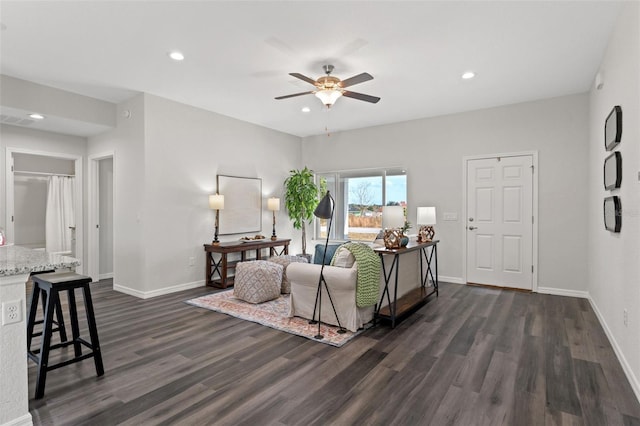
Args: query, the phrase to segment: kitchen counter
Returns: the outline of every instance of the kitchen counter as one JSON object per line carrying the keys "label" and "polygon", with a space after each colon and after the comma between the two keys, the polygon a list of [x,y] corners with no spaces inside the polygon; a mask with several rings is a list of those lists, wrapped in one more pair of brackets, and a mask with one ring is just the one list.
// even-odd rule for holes
{"label": "kitchen counter", "polygon": [[48,253],[41,250],[35,250],[24,247],[9,245],[11,246],[0,246],[0,303],[11,302],[18,305],[17,320],[0,326],[0,397],[0,424],[32,424],[32,419],[28,409],[28,378],[27,359],[26,320],[27,312],[25,300],[25,285],[30,273],[73,267],[81,264],[78,260],[72,257]]}
{"label": "kitchen counter", "polygon": [[49,253],[45,251],[29,249],[24,247],[16,246],[0,246],[0,277],[4,277],[65,268],[77,266],[80,264],[79,260],[72,257]]}

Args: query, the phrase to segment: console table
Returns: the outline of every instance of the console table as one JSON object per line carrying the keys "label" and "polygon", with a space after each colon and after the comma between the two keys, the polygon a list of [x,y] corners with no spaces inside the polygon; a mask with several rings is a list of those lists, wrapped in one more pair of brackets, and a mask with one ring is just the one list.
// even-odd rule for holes
{"label": "console table", "polygon": [[[435,293],[438,297],[437,245],[440,240],[436,240],[425,243],[411,242],[405,247],[395,249],[377,248],[373,250],[381,256],[385,286],[380,301],[376,309],[376,318],[391,320],[391,328],[395,328],[396,320],[408,315],[426,303],[429,296]],[[420,251],[420,286],[399,298],[397,297],[398,285],[398,275],[401,254]],[[391,265],[387,272],[384,260],[384,256],[394,256]],[[389,287],[393,277],[394,295],[392,302]],[[430,277],[433,288],[429,293],[427,289]],[[388,305],[383,308],[381,306],[386,297]]]}
{"label": "console table", "polygon": [[[245,261],[262,259],[262,249],[269,248],[269,256],[288,254],[288,247],[291,239],[278,239],[273,241],[269,239],[262,240],[252,240],[245,242],[241,241],[223,242],[218,245],[204,244],[205,257],[205,279],[206,285],[221,288],[226,288],[233,284],[233,277],[228,276],[229,269],[234,269],[237,263]],[[231,253],[240,253],[240,260],[229,261],[227,256]],[[255,257],[251,258],[247,257],[247,253],[255,251]],[[215,259],[214,254],[220,254],[219,259]],[[276,247],[282,247],[279,251]]]}

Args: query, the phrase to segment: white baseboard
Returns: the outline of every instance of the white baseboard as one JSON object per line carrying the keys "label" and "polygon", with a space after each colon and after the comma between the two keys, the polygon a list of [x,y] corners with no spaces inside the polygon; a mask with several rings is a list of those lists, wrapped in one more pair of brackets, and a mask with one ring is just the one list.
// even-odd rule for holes
{"label": "white baseboard", "polygon": [[206,282],[203,280],[180,284],[169,287],[164,288],[145,292],[127,287],[119,284],[114,284],[113,289],[116,291],[137,297],[142,299],[146,299],[164,295],[186,290],[204,286]]}
{"label": "white baseboard", "polygon": [[635,375],[621,349],[601,313],[591,296],[589,294],[588,299],[592,307],[612,346],[617,357],[621,364],[627,378],[628,379],[638,401],[640,401],[640,380]]}
{"label": "white baseboard", "polygon": [[588,292],[586,291],[571,290],[558,288],[542,287],[538,287],[537,293],[555,295],[589,299],[590,297]]}
{"label": "white baseboard", "polygon": [[466,284],[466,282],[460,277],[450,277],[446,276],[438,275],[438,282],[444,282],[458,284]]}
{"label": "white baseboard", "polygon": [[113,272],[109,272],[111,273],[100,274],[99,276],[99,280],[108,279],[114,278],[113,277]]}
{"label": "white baseboard", "polygon": [[28,413],[18,418],[12,420],[3,424],[2,426],[32,426],[33,424],[32,417],[30,413]]}

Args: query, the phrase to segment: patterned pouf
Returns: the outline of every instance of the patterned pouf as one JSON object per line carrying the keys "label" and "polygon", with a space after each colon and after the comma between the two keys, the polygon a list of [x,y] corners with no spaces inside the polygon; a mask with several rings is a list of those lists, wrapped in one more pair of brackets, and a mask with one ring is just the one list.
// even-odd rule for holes
{"label": "patterned pouf", "polygon": [[283,273],[283,266],[272,262],[260,260],[241,262],[236,265],[236,271],[234,283],[234,297],[255,304],[264,302],[278,298],[280,294],[281,285]]}
{"label": "patterned pouf", "polygon": [[281,290],[281,294],[289,294],[291,291],[291,285],[287,277],[286,272],[287,266],[291,263],[308,263],[308,260],[305,258],[300,256],[286,255],[282,255],[269,258],[268,261],[273,262],[283,266],[283,272]]}

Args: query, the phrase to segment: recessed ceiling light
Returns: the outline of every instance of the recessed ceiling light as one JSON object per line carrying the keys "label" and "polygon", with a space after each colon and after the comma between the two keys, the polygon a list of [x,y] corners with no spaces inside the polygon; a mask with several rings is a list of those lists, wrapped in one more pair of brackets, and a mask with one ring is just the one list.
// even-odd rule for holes
{"label": "recessed ceiling light", "polygon": [[33,113],[28,116],[31,118],[37,120],[43,120],[45,117],[42,115],[37,113]]}
{"label": "recessed ceiling light", "polygon": [[305,113],[307,113],[311,111],[312,110],[308,107],[306,106],[302,108],[301,111]]}
{"label": "recessed ceiling light", "polygon": [[184,60],[184,56],[181,52],[177,51],[173,51],[169,53],[169,57],[174,60],[176,61],[180,61]]}
{"label": "recessed ceiling light", "polygon": [[476,74],[475,73],[471,71],[468,71],[462,74],[462,79],[470,79],[474,78]]}

